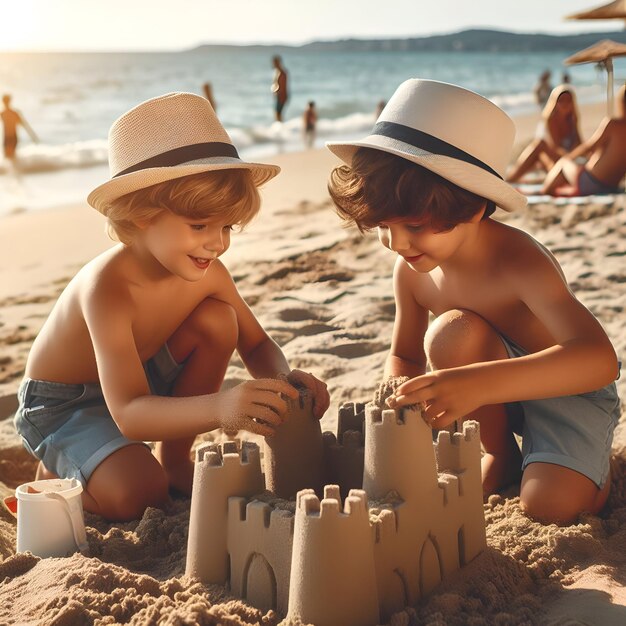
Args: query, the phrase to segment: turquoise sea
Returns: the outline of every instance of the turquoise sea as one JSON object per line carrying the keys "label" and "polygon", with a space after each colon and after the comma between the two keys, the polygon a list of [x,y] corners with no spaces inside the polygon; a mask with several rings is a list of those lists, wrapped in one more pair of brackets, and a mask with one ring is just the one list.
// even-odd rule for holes
{"label": "turquoise sea", "polygon": [[[280,51],[289,74],[290,96],[283,125],[273,122],[271,47],[258,50],[245,47],[171,53],[0,53],[0,90],[13,96],[13,106],[20,110],[42,140],[34,145],[24,132],[21,136],[18,173],[10,170],[5,163],[0,164],[0,214],[23,209],[47,207],[83,199],[90,188],[106,178],[106,138],[111,121],[143,100],[172,91],[201,92],[202,82],[211,81],[220,117],[242,155],[250,158],[303,148],[301,115],[308,101],[315,100],[319,115],[317,145],[322,146],[324,141],[359,136],[373,124],[377,102],[387,99],[401,82],[410,77],[430,78],[463,85],[484,95],[513,115],[537,110],[531,93],[540,72],[550,68],[556,85],[563,71],[563,53],[377,52],[345,52],[292,49]],[[590,64],[568,68],[581,102],[603,100],[606,86],[604,73]],[[625,74],[617,59],[616,76]]]}

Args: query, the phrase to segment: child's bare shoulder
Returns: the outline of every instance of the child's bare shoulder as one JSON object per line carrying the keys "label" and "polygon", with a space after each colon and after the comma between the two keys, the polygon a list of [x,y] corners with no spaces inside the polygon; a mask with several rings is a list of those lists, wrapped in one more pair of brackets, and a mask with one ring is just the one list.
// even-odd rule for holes
{"label": "child's bare shoulder", "polygon": [[563,274],[557,260],[548,248],[525,231],[509,225],[494,221],[489,243],[492,245],[494,266],[501,273],[506,274],[510,277],[527,278],[533,276],[556,273],[563,279]]}
{"label": "child's bare shoulder", "polygon": [[124,255],[124,249],[120,246],[115,246],[94,258],[83,266],[68,285],[66,291],[83,311],[92,308],[97,308],[103,311],[115,309],[120,310],[125,302],[130,304],[132,300],[133,285],[138,283]]}

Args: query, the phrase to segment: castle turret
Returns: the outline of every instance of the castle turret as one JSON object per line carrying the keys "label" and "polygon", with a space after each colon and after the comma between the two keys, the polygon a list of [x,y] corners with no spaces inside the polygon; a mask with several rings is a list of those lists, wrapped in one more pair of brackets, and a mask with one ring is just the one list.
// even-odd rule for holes
{"label": "castle turret", "polygon": [[232,593],[244,598],[255,607],[265,610],[275,609],[280,615],[285,615],[287,611],[294,523],[294,516],[291,511],[273,508],[269,503],[233,497],[229,499],[229,521],[228,546],[231,568],[230,577]]}
{"label": "castle turret", "polygon": [[482,487],[480,467],[481,450],[480,441],[479,422],[468,420],[463,423],[463,433],[451,433],[443,431],[439,433],[436,449],[437,462],[440,471],[449,472],[458,477],[458,493],[461,510],[458,514],[461,521],[458,536],[460,565],[470,561],[486,547],[486,536],[484,512],[482,501]]}
{"label": "castle turret", "polygon": [[260,451],[256,444],[249,442],[243,442],[240,452],[235,442],[227,442],[222,445],[210,443],[197,448],[192,493],[186,567],[186,575],[199,578],[206,583],[226,584],[229,568],[227,546],[228,511],[228,499],[232,496],[250,496],[261,492],[264,486],[260,463]]}
{"label": "castle turret", "polygon": [[361,489],[363,480],[364,454],[364,422],[365,416],[364,403],[345,403],[339,408],[338,417],[337,436],[330,432],[323,432],[326,472],[325,481],[339,484],[341,491],[341,496],[345,498],[351,489]]}
{"label": "castle turret", "polygon": [[431,431],[423,420],[419,411],[406,408],[398,410],[388,409],[383,410],[369,403],[366,408],[365,464],[363,478],[363,488],[371,499],[382,499],[391,491],[396,491],[405,502],[429,502],[423,498],[437,490],[437,473]]}
{"label": "castle turret", "polygon": [[325,486],[324,498],[321,502],[311,490],[299,491],[296,511],[290,585],[288,618],[321,626],[374,626],[379,623],[379,607],[373,548],[373,534],[369,521],[366,493],[361,490],[352,490],[345,502],[345,509],[341,512],[339,486]]}
{"label": "castle turret", "polygon": [[306,390],[302,390],[297,401],[288,401],[288,415],[284,423],[277,428],[275,434],[265,439],[265,477],[267,489],[281,498],[292,499],[302,489],[311,488],[320,493],[323,485],[324,453],[320,423],[313,413],[311,393]]}

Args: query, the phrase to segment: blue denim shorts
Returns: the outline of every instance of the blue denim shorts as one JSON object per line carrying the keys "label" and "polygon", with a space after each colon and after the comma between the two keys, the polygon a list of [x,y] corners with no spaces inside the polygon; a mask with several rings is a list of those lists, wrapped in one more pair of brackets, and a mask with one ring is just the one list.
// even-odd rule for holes
{"label": "blue denim shorts", "polygon": [[[94,469],[107,457],[122,447],[143,442],[133,441],[123,436],[106,405],[99,383],[79,384],[68,384],[25,378],[21,385],[18,394],[19,406],[14,419],[14,423],[26,449],[43,462],[46,468],[62,478],[77,478],[85,488]],[[152,394],[170,396],[175,381],[183,366],[174,360],[165,344],[144,366]]]}
{"label": "blue denim shorts", "polygon": [[[522,443],[523,469],[530,463],[541,462],[559,465],[576,471],[586,476],[600,488],[604,487],[609,471],[609,460],[614,430],[620,418],[620,405],[615,382],[601,389],[577,395],[507,403],[507,411],[511,417],[519,415],[520,406],[523,412]],[[500,335],[510,358],[525,356],[528,352],[506,337]]]}

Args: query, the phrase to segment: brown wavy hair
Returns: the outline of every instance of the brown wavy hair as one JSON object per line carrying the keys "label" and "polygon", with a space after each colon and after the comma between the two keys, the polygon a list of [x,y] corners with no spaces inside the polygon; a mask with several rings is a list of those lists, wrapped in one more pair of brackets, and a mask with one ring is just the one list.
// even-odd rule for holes
{"label": "brown wavy hair", "polygon": [[409,218],[428,225],[436,231],[446,231],[463,222],[467,222],[486,204],[484,219],[495,211],[495,203],[460,187],[440,176],[404,158],[371,148],[359,148],[353,157],[351,168],[345,165],[335,168],[331,173],[328,184],[329,193],[341,218],[356,225],[361,232],[374,228],[382,222],[400,218]]}

